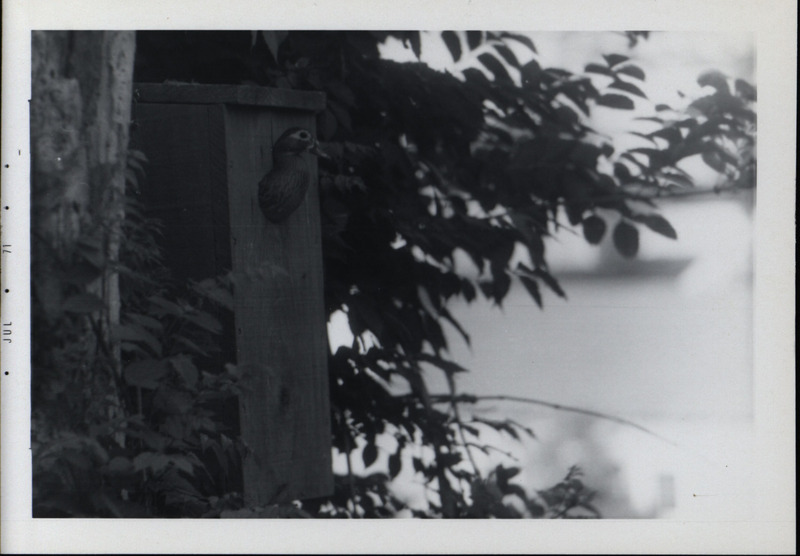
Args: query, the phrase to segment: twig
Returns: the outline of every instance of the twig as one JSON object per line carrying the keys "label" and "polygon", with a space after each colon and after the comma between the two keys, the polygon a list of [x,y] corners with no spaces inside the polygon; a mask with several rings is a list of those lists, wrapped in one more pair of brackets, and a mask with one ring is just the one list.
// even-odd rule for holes
{"label": "twig", "polygon": [[482,478],[478,467],[475,461],[469,444],[464,433],[463,422],[460,416],[458,405],[455,383],[452,373],[446,373],[451,399],[451,408],[452,408],[456,424],[464,449],[473,468],[474,473],[478,478]]}
{"label": "twig", "polygon": [[[637,193],[621,190],[617,194],[600,197],[592,197],[587,200],[594,204],[618,201],[637,201],[653,205],[653,201],[667,200],[707,195],[719,195],[727,193],[733,194],[754,189],[754,187],[746,187],[733,184],[719,186],[678,190],[674,189],[668,190],[660,189],[653,193]],[[473,218],[477,220],[486,221],[505,217],[515,210],[523,210],[539,206],[537,205],[517,207],[499,213]],[[552,218],[553,223],[558,227],[570,230],[572,227]],[[569,201],[565,199],[558,199],[557,204],[566,206]]]}
{"label": "twig", "polygon": [[505,451],[501,449],[491,445],[480,445],[474,442],[469,442],[468,445],[480,450],[485,453],[486,453],[490,450],[497,452],[515,461],[520,461],[511,452]]}
{"label": "twig", "polygon": [[552,409],[576,413],[601,419],[632,427],[676,447],[678,446],[675,442],[671,441],[644,427],[632,421],[619,417],[596,411],[530,398],[516,396],[500,395],[492,395],[480,396],[464,394],[453,396],[446,394],[430,395],[431,403],[476,403],[480,401],[510,401],[547,407]]}
{"label": "twig", "polygon": [[342,416],[343,422],[347,430],[345,432],[345,443],[347,470],[348,482],[348,486],[350,493],[350,498],[353,508],[353,515],[356,516],[356,490],[354,480],[354,475],[352,470],[351,455],[352,447],[350,433],[348,425],[344,416]]}

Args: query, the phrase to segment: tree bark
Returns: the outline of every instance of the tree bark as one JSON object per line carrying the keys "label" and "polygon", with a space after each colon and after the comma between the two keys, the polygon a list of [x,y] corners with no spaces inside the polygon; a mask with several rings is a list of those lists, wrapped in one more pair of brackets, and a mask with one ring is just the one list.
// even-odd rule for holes
{"label": "tree bark", "polygon": [[66,289],[61,271],[76,261],[78,248],[96,248],[99,274],[82,287],[102,300],[102,309],[87,315],[84,341],[88,368],[99,341],[104,343],[111,362],[107,380],[117,384],[121,373],[119,349],[110,332],[119,321],[120,307],[117,266],[124,209],[125,176],[131,105],[135,32],[105,32],[37,31],[32,33],[32,91],[31,108],[32,192],[32,274],[34,291],[47,319],[54,319],[61,311]]}

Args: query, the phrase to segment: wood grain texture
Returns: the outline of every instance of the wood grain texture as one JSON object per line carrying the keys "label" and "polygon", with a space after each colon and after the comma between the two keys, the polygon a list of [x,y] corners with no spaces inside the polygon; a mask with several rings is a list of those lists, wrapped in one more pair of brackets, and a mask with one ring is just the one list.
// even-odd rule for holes
{"label": "wood grain texture", "polygon": [[332,494],[331,456],[326,323],[324,309],[320,217],[315,163],[308,193],[299,208],[281,224],[272,224],[264,218],[257,201],[257,183],[271,167],[271,146],[285,129],[298,125],[314,130],[313,114],[294,111],[274,111],[238,106],[225,106],[231,243],[233,263],[237,356],[239,366],[248,374],[247,390],[240,400],[240,417],[243,438],[253,452],[244,460],[245,503],[260,505]]}
{"label": "wood grain texture", "polygon": [[333,489],[327,361],[328,349],[324,308],[321,239],[316,163],[308,192],[301,206],[280,225],[266,221],[257,203],[258,181],[272,166],[271,144],[287,128],[298,125],[314,130],[313,112],[221,103],[248,95],[232,94],[226,85],[216,92],[206,88],[198,99],[190,94],[194,86],[180,86],[181,92],[167,101],[151,102],[166,97],[141,95],[134,107],[134,147],[143,150],[149,159],[144,195],[148,210],[165,222],[163,245],[167,262],[179,279],[202,279],[233,270],[235,307],[233,323],[224,319],[223,357],[235,361],[246,374],[244,392],[239,401],[238,413],[241,436],[252,451],[244,460],[244,491],[248,506],[330,495]]}
{"label": "wood grain texture", "polygon": [[326,102],[324,93],[312,91],[301,91],[246,85],[215,85],[184,83],[138,83],[133,86],[139,102],[190,104],[219,104],[249,106],[257,106],[280,109],[294,109],[313,112],[324,110]]}

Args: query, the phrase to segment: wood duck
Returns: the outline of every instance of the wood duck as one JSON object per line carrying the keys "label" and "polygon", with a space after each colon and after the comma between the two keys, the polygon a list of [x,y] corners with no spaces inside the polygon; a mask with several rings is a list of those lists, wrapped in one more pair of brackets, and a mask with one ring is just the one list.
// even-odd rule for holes
{"label": "wood duck", "polygon": [[304,128],[294,127],[287,130],[278,138],[273,147],[273,167],[260,181],[258,187],[258,199],[259,205],[266,218],[272,223],[281,223],[298,208],[304,199],[312,178],[312,164],[303,154],[307,152],[327,158],[326,154],[320,150],[318,143],[310,131]]}

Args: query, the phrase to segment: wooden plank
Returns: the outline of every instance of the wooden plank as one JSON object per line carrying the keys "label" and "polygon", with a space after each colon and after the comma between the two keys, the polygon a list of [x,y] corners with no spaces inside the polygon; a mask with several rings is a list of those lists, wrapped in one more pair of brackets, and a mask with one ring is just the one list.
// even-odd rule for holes
{"label": "wooden plank", "polygon": [[208,104],[221,104],[245,106],[257,106],[281,109],[294,109],[315,112],[324,110],[326,103],[324,92],[302,91],[264,87],[252,85],[217,85],[182,83],[136,83],[133,88],[138,102],[147,103]]}
{"label": "wooden plank", "polygon": [[248,505],[261,505],[332,494],[331,454],[326,323],[324,311],[321,236],[316,169],[305,200],[298,210],[281,224],[272,224],[265,219],[257,204],[257,183],[271,167],[271,148],[275,139],[290,126],[302,126],[314,131],[314,116],[310,113],[267,111],[238,106],[225,106],[231,235],[235,283],[234,292],[238,365],[248,375],[245,391],[240,400],[240,417],[242,437],[252,451],[244,461],[245,500]]}

